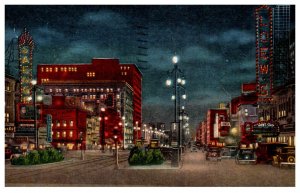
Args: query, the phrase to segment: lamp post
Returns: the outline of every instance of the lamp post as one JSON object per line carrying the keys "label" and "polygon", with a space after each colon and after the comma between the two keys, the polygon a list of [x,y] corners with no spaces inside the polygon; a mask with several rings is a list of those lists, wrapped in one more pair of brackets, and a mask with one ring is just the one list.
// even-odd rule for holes
{"label": "lamp post", "polygon": [[116,150],[115,154],[116,158],[115,156],[115,169],[119,169],[118,158],[118,129],[116,128],[114,128],[113,135],[114,140],[115,144],[115,152]]}
{"label": "lamp post", "polygon": [[106,152],[105,151],[104,147],[105,143],[105,120],[107,120],[107,117],[105,117],[105,108],[103,107],[99,110],[101,111],[100,114],[101,118],[99,119],[102,121],[101,128],[101,136],[100,134],[101,138],[101,143],[100,141],[102,153]]}
{"label": "lamp post", "polygon": [[38,134],[37,123],[36,108],[36,86],[37,82],[36,80],[32,80],[31,83],[33,87],[33,99],[34,115],[34,123],[35,139],[35,148],[38,149]]}
{"label": "lamp post", "polygon": [[[180,88],[184,89],[185,92],[185,87],[183,86],[187,83],[186,82],[184,78],[183,73],[179,68],[177,64],[179,60],[177,56],[173,56],[172,61],[173,65],[174,63],[174,67],[171,72],[171,73],[174,77],[173,82],[172,81],[171,79],[167,79],[166,84],[167,86],[171,87],[173,83],[173,90],[172,100],[174,100],[174,123],[177,124],[178,124],[177,143],[177,147],[180,148],[181,144],[181,127],[180,125],[181,121],[179,118],[180,113],[180,98],[184,99],[184,101],[187,97],[185,93],[181,96],[180,95]],[[172,132],[171,130],[170,139],[171,137],[170,144],[171,146],[172,140]],[[179,119],[179,123],[178,120],[178,118]]]}

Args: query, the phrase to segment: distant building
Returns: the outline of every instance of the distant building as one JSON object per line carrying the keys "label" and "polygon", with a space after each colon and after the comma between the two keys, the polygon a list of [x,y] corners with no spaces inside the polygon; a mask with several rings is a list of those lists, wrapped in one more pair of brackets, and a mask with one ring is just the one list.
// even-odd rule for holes
{"label": "distant building", "polygon": [[14,133],[16,129],[16,119],[15,121],[16,114],[15,110],[16,104],[16,96],[18,92],[17,85],[18,83],[16,79],[11,76],[7,74],[5,74],[5,143],[7,144],[11,144],[13,143]]}

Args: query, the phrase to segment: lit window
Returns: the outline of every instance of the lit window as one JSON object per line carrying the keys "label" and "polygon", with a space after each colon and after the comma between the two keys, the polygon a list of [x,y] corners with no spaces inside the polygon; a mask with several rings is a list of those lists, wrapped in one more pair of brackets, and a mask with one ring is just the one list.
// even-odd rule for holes
{"label": "lit window", "polygon": [[66,131],[63,131],[62,133],[62,137],[65,138],[66,138]]}
{"label": "lit window", "polygon": [[47,73],[49,70],[47,66],[46,71]]}
{"label": "lit window", "polygon": [[124,75],[127,75],[127,72],[124,72]]}
{"label": "lit window", "polygon": [[68,71],[72,71],[72,68],[70,67],[69,66]]}
{"label": "lit window", "polygon": [[75,72],[77,72],[77,67],[75,67]]}
{"label": "lit window", "polygon": [[68,92],[68,89],[65,89],[65,92]]}
{"label": "lit window", "polygon": [[56,138],[60,138],[60,132],[57,132],[56,134]]}
{"label": "lit window", "polygon": [[44,68],[42,66],[41,71],[42,72],[44,72]]}
{"label": "lit window", "polygon": [[58,67],[55,67],[55,72],[58,72]]}
{"label": "lit window", "polygon": [[49,71],[52,72],[52,68],[49,68]]}
{"label": "lit window", "polygon": [[63,127],[66,127],[67,125],[66,121],[64,119],[63,121]]}
{"label": "lit window", "polygon": [[61,67],[61,71],[65,70],[63,69],[65,68]]}
{"label": "lit window", "polygon": [[52,89],[49,89],[49,92],[52,92]]}
{"label": "lit window", "polygon": [[73,123],[74,125],[73,121],[70,121],[70,127],[73,127]]}
{"label": "lit window", "polygon": [[94,87],[93,92],[96,92],[96,89]]}
{"label": "lit window", "polygon": [[9,113],[5,113],[5,122],[9,122]]}
{"label": "lit window", "polygon": [[60,123],[57,119],[56,124],[57,125],[55,126],[60,127]]}
{"label": "lit window", "polygon": [[67,72],[67,67],[64,67],[64,72]]}
{"label": "lit window", "polygon": [[72,139],[73,135],[73,131],[70,131],[69,133],[69,137],[71,137]]}
{"label": "lit window", "polygon": [[120,95],[116,95],[116,98],[119,99],[120,99]]}

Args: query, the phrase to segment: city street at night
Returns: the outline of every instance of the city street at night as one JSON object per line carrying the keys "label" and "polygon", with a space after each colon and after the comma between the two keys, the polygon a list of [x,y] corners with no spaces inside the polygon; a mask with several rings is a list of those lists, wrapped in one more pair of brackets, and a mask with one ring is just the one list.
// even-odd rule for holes
{"label": "city street at night", "polygon": [[[269,165],[264,165],[260,164],[254,165],[237,165],[234,159],[224,159],[218,162],[205,160],[205,154],[201,152],[187,152],[184,156],[182,167],[178,168],[173,168],[167,163],[162,166],[144,166],[144,170],[142,167],[129,167],[126,161],[120,163],[120,169],[114,170],[114,163],[112,157],[110,161],[102,161],[106,158],[101,158],[101,152],[85,153],[88,154],[93,154],[84,161],[80,160],[80,151],[76,157],[62,163],[51,164],[40,166],[12,166],[6,162],[5,173],[6,179],[5,186],[57,186],[62,187],[85,186],[107,186],[111,187],[124,186],[170,186],[226,187],[230,186],[235,187],[245,187],[249,186],[256,187],[291,187],[295,186],[295,167],[284,167],[280,168]],[[122,152],[122,156],[125,156],[126,152]],[[103,179],[102,176],[108,176]]]}
{"label": "city street at night", "polygon": [[231,187],[283,187],[296,190],[296,73],[296,28],[296,4],[284,4],[216,4],[207,5],[195,4],[132,4],[85,4],[77,5],[68,0],[62,4],[25,4],[4,4],[5,36],[5,60],[1,70],[5,76],[5,90],[3,131],[4,185],[8,189],[14,187],[123,187],[143,187],[177,187],[218,187],[222,188]]}

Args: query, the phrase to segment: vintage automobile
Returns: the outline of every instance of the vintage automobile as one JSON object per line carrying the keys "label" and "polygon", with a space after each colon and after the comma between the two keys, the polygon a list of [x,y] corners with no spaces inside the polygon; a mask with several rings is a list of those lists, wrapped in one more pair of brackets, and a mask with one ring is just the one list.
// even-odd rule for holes
{"label": "vintage automobile", "polygon": [[229,158],[235,158],[236,154],[237,154],[238,148],[237,146],[226,146],[222,148],[221,151],[221,157],[222,159]]}
{"label": "vintage automobile", "polygon": [[237,153],[235,160],[237,164],[256,164],[257,162],[256,153],[255,155],[255,150],[252,148],[240,148]]}
{"label": "vintage automobile", "polygon": [[215,146],[208,146],[207,149],[206,156],[206,160],[219,161],[221,161],[220,148]]}
{"label": "vintage automobile", "polygon": [[20,146],[11,146],[7,148],[10,149],[4,152],[10,152],[10,156],[6,158],[8,159],[13,160],[11,159],[16,158],[23,154],[24,154],[24,150],[21,149]]}
{"label": "vintage automobile", "polygon": [[273,160],[273,155],[274,157],[277,153],[278,149],[289,146],[286,144],[288,143],[279,143],[275,142],[277,143],[260,143],[258,144],[258,148],[256,149],[257,163],[264,164],[271,164]]}
{"label": "vintage automobile", "polygon": [[273,156],[272,166],[278,166],[280,167],[284,165],[291,166],[295,166],[295,147],[280,147],[282,148],[278,148],[277,151],[276,155]]}

